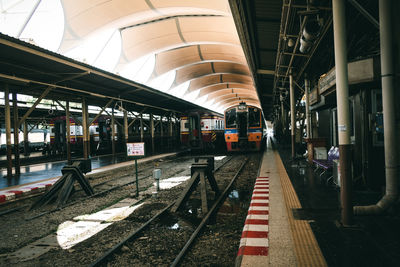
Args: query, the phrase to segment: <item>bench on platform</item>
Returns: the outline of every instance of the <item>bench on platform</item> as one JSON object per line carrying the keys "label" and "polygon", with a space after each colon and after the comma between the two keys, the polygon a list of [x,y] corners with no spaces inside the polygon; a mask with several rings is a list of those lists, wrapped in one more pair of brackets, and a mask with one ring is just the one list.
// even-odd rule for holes
{"label": "bench on platform", "polygon": [[[321,169],[323,170],[320,175],[321,177],[328,171],[332,170],[333,168],[333,161],[339,159],[339,151],[338,147],[336,147],[332,146],[328,152],[327,159],[313,159],[313,163],[316,165],[316,169],[314,171],[316,172]],[[331,177],[327,179],[329,180]]]}

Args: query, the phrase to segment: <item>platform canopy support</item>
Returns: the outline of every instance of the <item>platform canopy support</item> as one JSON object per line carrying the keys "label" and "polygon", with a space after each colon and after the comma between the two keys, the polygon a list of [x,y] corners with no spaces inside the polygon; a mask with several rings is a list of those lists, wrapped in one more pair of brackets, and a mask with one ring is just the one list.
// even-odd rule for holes
{"label": "platform canopy support", "polygon": [[21,125],[29,116],[34,110],[36,107],[41,101],[41,100],[54,88],[50,86],[46,88],[40,96],[35,102],[24,115],[19,121],[19,125]]}
{"label": "platform canopy support", "polygon": [[11,135],[11,118],[10,114],[11,114],[10,108],[9,95],[9,88],[8,84],[5,84],[5,92],[4,96],[5,100],[5,118],[6,136],[6,140],[7,160],[7,178],[10,179],[12,178],[12,156]]}
{"label": "platform canopy support", "polygon": [[160,136],[161,140],[160,141],[161,146],[161,150],[163,153],[164,143],[164,138],[163,123],[163,117],[166,115],[161,115],[160,118],[159,122],[157,124],[159,123],[160,125]]}
{"label": "platform canopy support", "polygon": [[23,123],[23,132],[24,136],[23,134],[24,140],[24,156],[28,156],[30,155],[29,146],[29,140],[28,135],[29,133],[27,120],[26,119]]}
{"label": "platform canopy support", "polygon": [[140,139],[142,143],[144,139],[144,132],[143,125],[144,127],[143,120],[143,112],[144,111],[140,112]]}
{"label": "platform canopy support", "polygon": [[[128,113],[126,109],[123,110],[124,120],[124,124],[123,122],[124,128],[124,144],[125,150],[126,150],[127,146],[126,146],[128,142],[128,136],[129,138],[128,131]],[[124,151],[126,152],[128,151],[126,151]]]}
{"label": "platform canopy support", "polygon": [[305,107],[306,111],[306,129],[307,137],[308,139],[312,138],[311,132],[312,134],[311,125],[311,118],[309,98],[310,82],[305,73],[305,81],[304,79],[305,87],[305,93],[306,103]]}
{"label": "platform canopy support", "polygon": [[351,148],[350,135],[351,126],[350,124],[349,101],[347,57],[346,30],[346,23],[345,0],[332,0],[333,14],[334,48],[335,52],[336,86],[337,109],[338,117],[339,152],[341,187],[341,195],[342,215],[341,219],[344,226],[349,226],[353,224],[352,190],[351,159],[350,146]]}
{"label": "platform canopy support", "polygon": [[69,101],[66,101],[66,106],[65,110],[66,116],[66,129],[67,139],[66,143],[67,147],[67,161],[70,166],[71,162],[71,143],[70,126],[70,114],[69,105]]}
{"label": "platform canopy support", "polygon": [[112,147],[112,151],[113,159],[115,156],[116,148],[115,139],[116,135],[115,126],[116,126],[115,121],[115,112],[114,107],[112,107],[111,120],[111,135],[112,139],[111,141]]}
{"label": "platform canopy support", "polygon": [[296,158],[295,157],[295,138],[296,122],[295,118],[296,114],[295,109],[295,96],[294,91],[293,76],[291,72],[289,77],[290,81],[290,105],[291,125],[291,151],[292,159]]}
{"label": "platform canopy support", "polygon": [[87,103],[85,98],[82,98],[82,118],[83,138],[83,155],[84,159],[88,159],[90,154],[89,145],[90,139],[89,141],[89,136],[88,117],[88,108]]}
{"label": "platform canopy support", "polygon": [[[70,112],[69,114],[70,118],[72,118],[74,121],[76,125],[81,125],[82,127],[82,121],[75,116]],[[56,100],[54,101],[59,104],[64,110],[65,112],[66,110],[66,106],[63,105],[60,101]]]}
{"label": "platform canopy support", "polygon": [[173,145],[172,136],[173,138],[173,131],[172,118],[172,114],[170,114],[168,118],[168,136],[169,134],[168,141],[168,149],[172,149]]}
{"label": "platform canopy support", "polygon": [[20,175],[20,161],[19,142],[19,130],[18,111],[18,104],[17,95],[14,91],[12,94],[13,100],[13,109],[14,127],[13,125],[14,131],[14,159],[15,171],[15,175],[18,176]]}
{"label": "platform canopy support", "polygon": [[155,131],[154,126],[154,115],[152,114],[150,114],[150,127],[151,141],[152,153],[154,156],[155,150],[155,146],[154,135]]}
{"label": "platform canopy support", "polygon": [[89,126],[93,124],[102,114],[113,102],[115,100],[111,99],[110,99],[104,107],[102,107],[102,108],[98,114],[91,120],[90,119]]}

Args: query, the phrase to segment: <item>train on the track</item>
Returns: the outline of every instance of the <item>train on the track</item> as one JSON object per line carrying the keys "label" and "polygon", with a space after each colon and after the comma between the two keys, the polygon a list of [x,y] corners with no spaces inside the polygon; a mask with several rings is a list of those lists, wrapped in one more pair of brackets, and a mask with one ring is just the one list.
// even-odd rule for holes
{"label": "train on the track", "polygon": [[217,113],[204,111],[200,110],[194,110],[188,112],[181,117],[180,133],[181,135],[181,144],[185,147],[191,149],[192,151],[196,150],[209,151],[217,149],[222,149],[224,145],[223,137],[224,129],[224,123],[223,116]]}
{"label": "train on the track", "polygon": [[[141,128],[140,119],[134,118],[130,120],[128,128],[128,142],[145,142],[146,151],[152,151],[152,138],[155,144],[159,144],[154,147],[155,152],[162,152],[173,149],[179,141],[179,135],[169,136],[169,121],[164,117],[162,121],[158,118],[154,125],[154,140],[151,136],[150,127],[150,116],[143,116],[143,136],[141,136]],[[90,142],[90,154],[93,155],[107,154],[112,152],[112,135],[111,116],[105,115],[101,115],[89,126]],[[62,154],[66,153],[66,123],[65,116],[58,116],[50,119],[48,123],[50,130],[50,142],[47,151],[51,154]],[[81,125],[77,124],[73,118],[70,118],[70,135],[71,151],[76,154],[81,154],[83,150],[83,129]],[[115,153],[125,152],[125,146],[123,120],[121,117],[116,117],[114,126],[115,128]],[[172,132],[178,132],[175,124],[171,122]],[[81,116],[77,118],[81,121]]]}
{"label": "train on the track", "polygon": [[265,125],[261,110],[260,108],[241,102],[237,105],[231,107],[224,111],[225,119],[225,139],[227,151],[259,151],[262,149]]}
{"label": "train on the track", "polygon": [[[90,146],[92,154],[100,154],[103,152],[109,152],[111,149],[112,134],[111,121],[111,116],[100,116],[89,126],[90,142]],[[50,137],[50,141],[49,152],[55,154],[60,153],[64,153],[66,149],[66,143],[67,139],[66,130],[66,116],[60,116],[49,119]],[[74,118],[70,118],[70,137],[71,151],[76,152],[82,151],[83,145],[83,127],[75,122]],[[121,140],[120,131],[115,123],[115,140],[117,143]]]}

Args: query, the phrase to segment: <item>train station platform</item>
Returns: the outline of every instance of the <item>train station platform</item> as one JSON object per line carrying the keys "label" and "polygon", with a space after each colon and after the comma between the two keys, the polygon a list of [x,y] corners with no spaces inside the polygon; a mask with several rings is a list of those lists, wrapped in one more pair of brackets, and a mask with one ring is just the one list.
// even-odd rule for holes
{"label": "train station platform", "polygon": [[301,209],[302,207],[295,191],[291,183],[280,156],[277,150],[273,150],[269,140],[267,147],[264,153],[258,175],[254,187],[248,213],[243,230],[235,266],[327,266],[326,262],[310,226],[308,220],[298,220],[294,218],[293,210]]}
{"label": "train station platform", "polygon": [[[272,145],[269,139],[268,146],[264,153],[259,173],[255,183],[247,218],[243,230],[235,266],[397,266],[400,259],[400,231],[398,226],[400,222],[400,202],[382,215],[355,216],[353,225],[345,227],[341,224],[340,189],[337,185],[330,183],[328,177],[321,176],[306,160],[300,157],[292,161],[290,144],[276,142]],[[375,192],[355,185],[353,189],[353,205],[370,205],[376,203],[382,196],[381,192]]]}
{"label": "train station platform", "polygon": [[[52,186],[61,176],[55,175],[56,173],[61,174],[61,168],[66,164],[66,161],[58,162],[56,168],[51,171],[47,170],[48,174],[44,174],[41,172],[34,174],[31,173],[30,178],[23,180],[29,182],[21,182],[17,185],[9,186],[8,187],[3,178],[3,183],[0,183],[0,204],[33,194],[41,192]],[[94,175],[110,173],[134,166],[134,160],[131,160],[122,162],[118,162],[118,159],[115,159],[116,163],[105,166],[99,167],[100,165],[98,161],[102,158],[96,157],[92,163],[93,170],[85,175],[89,177]],[[138,164],[170,157],[175,156],[181,152],[174,152],[170,153],[165,153],[142,158],[137,160]],[[51,164],[55,164],[57,163],[45,163],[35,165],[40,166]],[[34,169],[34,168],[28,166],[27,168]],[[46,172],[46,168],[42,171]],[[52,177],[49,177],[49,172]],[[104,161],[102,165],[105,165]]]}

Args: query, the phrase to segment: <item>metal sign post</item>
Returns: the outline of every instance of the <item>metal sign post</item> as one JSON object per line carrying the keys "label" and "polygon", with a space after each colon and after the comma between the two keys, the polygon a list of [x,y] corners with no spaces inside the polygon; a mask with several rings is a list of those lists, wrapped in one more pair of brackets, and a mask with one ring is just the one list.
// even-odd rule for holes
{"label": "metal sign post", "polygon": [[137,162],[137,158],[140,157],[145,156],[145,143],[143,142],[139,142],[141,143],[127,143],[127,156],[131,156],[135,157],[135,165],[136,183],[136,197],[140,196],[139,195],[139,184],[138,175]]}
{"label": "metal sign post", "polygon": [[137,158],[135,158],[135,165],[136,181],[136,197],[140,196],[139,195],[139,186],[138,175],[137,162]]}

